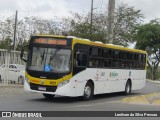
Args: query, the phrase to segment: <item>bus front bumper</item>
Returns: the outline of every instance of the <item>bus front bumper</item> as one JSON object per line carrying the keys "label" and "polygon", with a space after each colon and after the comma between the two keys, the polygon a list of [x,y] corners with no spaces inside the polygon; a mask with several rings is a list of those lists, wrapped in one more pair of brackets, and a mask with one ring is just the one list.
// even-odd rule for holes
{"label": "bus front bumper", "polygon": [[69,83],[63,86],[59,87],[58,86],[55,92],[42,91],[36,90],[34,90],[30,89],[30,86],[28,82],[24,81],[24,90],[28,92],[41,93],[49,94],[63,96],[67,96],[74,97],[78,95],[75,95],[75,91],[73,88],[71,91],[71,84]]}

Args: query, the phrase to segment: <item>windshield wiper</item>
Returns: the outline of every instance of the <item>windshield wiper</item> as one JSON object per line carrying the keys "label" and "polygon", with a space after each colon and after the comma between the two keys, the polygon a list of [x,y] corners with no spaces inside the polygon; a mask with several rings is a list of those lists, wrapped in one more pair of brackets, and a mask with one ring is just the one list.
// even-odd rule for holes
{"label": "windshield wiper", "polygon": [[56,54],[60,49],[56,49],[52,54],[51,52],[52,57],[51,55],[50,61],[54,59],[52,58],[54,58]]}

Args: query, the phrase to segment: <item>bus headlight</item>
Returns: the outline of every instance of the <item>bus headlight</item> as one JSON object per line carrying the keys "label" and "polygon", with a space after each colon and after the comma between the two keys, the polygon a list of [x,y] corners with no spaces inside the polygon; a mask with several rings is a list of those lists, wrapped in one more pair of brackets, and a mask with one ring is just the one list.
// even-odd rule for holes
{"label": "bus headlight", "polygon": [[66,80],[58,84],[58,88],[59,88],[69,83],[69,80]]}

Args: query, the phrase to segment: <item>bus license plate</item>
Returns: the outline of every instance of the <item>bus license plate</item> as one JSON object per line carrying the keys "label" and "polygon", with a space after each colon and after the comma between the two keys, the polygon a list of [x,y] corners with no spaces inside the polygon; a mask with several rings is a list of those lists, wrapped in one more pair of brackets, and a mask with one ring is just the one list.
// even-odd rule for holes
{"label": "bus license plate", "polygon": [[39,85],[38,90],[45,91],[46,91],[46,87],[42,87],[40,86]]}

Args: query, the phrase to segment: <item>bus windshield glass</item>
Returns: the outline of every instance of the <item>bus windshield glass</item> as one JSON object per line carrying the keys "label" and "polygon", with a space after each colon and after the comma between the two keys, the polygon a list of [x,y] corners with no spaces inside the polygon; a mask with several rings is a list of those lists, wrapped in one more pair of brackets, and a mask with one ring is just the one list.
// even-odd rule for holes
{"label": "bus windshield glass", "polygon": [[37,47],[33,47],[32,53],[32,57],[29,65],[29,69],[32,70],[48,72],[60,73],[69,72],[71,67],[71,50],[67,49],[55,48],[49,48]]}

